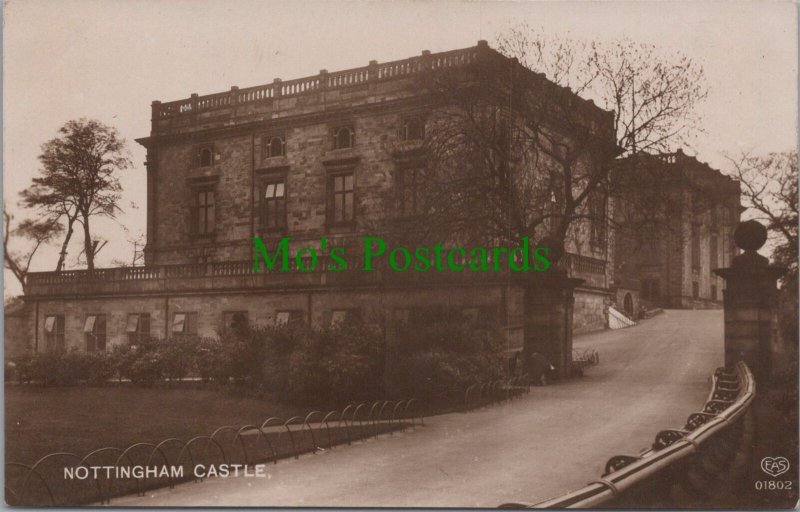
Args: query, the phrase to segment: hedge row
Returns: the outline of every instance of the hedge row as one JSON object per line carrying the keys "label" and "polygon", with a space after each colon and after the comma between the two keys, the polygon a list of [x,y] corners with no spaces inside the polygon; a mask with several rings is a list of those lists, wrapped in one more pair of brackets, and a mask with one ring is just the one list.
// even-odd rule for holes
{"label": "hedge row", "polygon": [[500,378],[503,369],[502,338],[496,328],[478,328],[464,324],[463,319],[439,316],[435,322],[423,317],[406,329],[395,346],[387,347],[383,333],[372,324],[358,323],[321,328],[299,323],[276,327],[239,326],[222,334],[218,339],[184,336],[161,340],[155,339],[137,346],[116,346],[105,352],[86,353],[77,351],[40,353],[16,360],[16,373],[20,381],[34,381],[49,386],[62,386],[83,383],[99,386],[124,378],[141,387],[193,377],[229,387],[249,396],[265,396],[307,404],[324,404],[397,396],[458,397],[469,384]]}

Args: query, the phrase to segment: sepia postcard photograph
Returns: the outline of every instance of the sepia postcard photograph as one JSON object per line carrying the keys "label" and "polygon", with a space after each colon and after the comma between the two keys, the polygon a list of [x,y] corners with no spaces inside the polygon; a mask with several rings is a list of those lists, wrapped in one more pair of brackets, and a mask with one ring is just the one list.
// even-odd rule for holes
{"label": "sepia postcard photograph", "polygon": [[4,0],[2,7],[2,147],[4,499],[7,507],[511,508],[776,510],[798,508],[798,5],[795,1],[205,0]]}

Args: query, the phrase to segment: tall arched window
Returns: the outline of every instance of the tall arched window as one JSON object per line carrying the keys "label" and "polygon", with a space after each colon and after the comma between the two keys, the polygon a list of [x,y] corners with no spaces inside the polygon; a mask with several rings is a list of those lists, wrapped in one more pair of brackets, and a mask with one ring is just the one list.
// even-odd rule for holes
{"label": "tall arched window", "polygon": [[286,155],[285,140],[283,136],[276,135],[276,136],[265,137],[264,142],[264,158],[270,158]]}
{"label": "tall arched window", "polygon": [[206,146],[199,149],[199,167],[208,167],[213,165],[213,150],[210,146]]}

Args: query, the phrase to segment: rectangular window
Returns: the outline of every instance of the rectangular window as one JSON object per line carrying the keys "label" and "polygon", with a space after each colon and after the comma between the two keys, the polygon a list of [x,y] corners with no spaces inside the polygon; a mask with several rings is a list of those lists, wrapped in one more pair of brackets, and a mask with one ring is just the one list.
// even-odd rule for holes
{"label": "rectangular window", "polygon": [[65,350],[65,319],[64,315],[50,315],[45,317],[44,329],[45,339],[45,346],[46,350]]}
{"label": "rectangular window", "polygon": [[419,195],[421,184],[421,170],[416,168],[403,169],[398,174],[398,182],[399,208],[401,215],[414,215],[420,213]]}
{"label": "rectangular window", "polygon": [[353,173],[347,173],[343,174],[335,174],[330,176],[329,191],[329,199],[331,218],[332,224],[337,224],[350,223],[354,221],[354,177]]}
{"label": "rectangular window", "polygon": [[692,295],[694,299],[698,299],[700,294],[699,291],[699,283],[695,281],[695,282],[692,283]]}
{"label": "rectangular window", "polygon": [[700,226],[697,224],[692,224],[691,233],[691,250],[692,268],[700,268]]}
{"label": "rectangular window", "polygon": [[177,312],[173,314],[172,331],[175,334],[183,334],[190,335],[197,334],[197,329],[198,313],[194,312]]}
{"label": "rectangular window", "polygon": [[351,323],[356,323],[361,321],[361,313],[359,309],[343,309],[339,310],[331,310],[330,325],[333,326],[338,324]]}
{"label": "rectangular window", "polygon": [[711,299],[714,301],[718,300],[717,295],[717,286],[713,285],[711,287]]}
{"label": "rectangular window", "polygon": [[302,310],[287,310],[283,311],[277,311],[275,319],[275,325],[281,326],[303,321],[304,315]]}
{"label": "rectangular window", "polygon": [[106,330],[106,315],[99,314],[95,315],[87,315],[84,325],[84,333],[86,349],[87,352],[102,351],[106,350],[106,341],[107,337]]}
{"label": "rectangular window", "polygon": [[129,314],[126,326],[126,332],[128,335],[129,343],[132,345],[137,345],[146,342],[150,339],[150,314],[146,313]]}
{"label": "rectangular window", "polygon": [[709,250],[710,254],[710,269],[712,270],[718,267],[718,237],[716,233],[712,233],[710,237],[710,246]]}
{"label": "rectangular window", "polygon": [[284,228],[286,225],[286,197],[285,182],[282,180],[276,180],[264,184],[262,196],[262,228],[268,230]]}
{"label": "rectangular window", "polygon": [[590,235],[592,244],[600,245],[606,242],[606,199],[603,193],[595,193],[589,196],[589,204],[588,204],[590,220],[590,227],[591,231]]}
{"label": "rectangular window", "polygon": [[195,201],[196,218],[195,219],[195,233],[199,236],[204,236],[213,235],[215,228],[215,194],[213,190],[204,189],[196,192]]}
{"label": "rectangular window", "polygon": [[248,311],[224,311],[223,314],[223,329],[228,330],[233,329],[239,327],[246,327],[248,324]]}
{"label": "rectangular window", "polygon": [[491,307],[469,307],[461,309],[462,316],[465,323],[478,327],[485,327],[491,325],[495,319],[495,309]]}
{"label": "rectangular window", "polygon": [[412,117],[404,120],[401,132],[401,136],[403,141],[421,140],[424,138],[425,124],[421,118],[417,117]]}

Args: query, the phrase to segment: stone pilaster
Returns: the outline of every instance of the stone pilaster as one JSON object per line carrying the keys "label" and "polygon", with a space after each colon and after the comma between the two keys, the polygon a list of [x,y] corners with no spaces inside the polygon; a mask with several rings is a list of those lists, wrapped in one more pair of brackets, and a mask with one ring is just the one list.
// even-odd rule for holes
{"label": "stone pilaster", "polygon": [[769,265],[767,259],[756,252],[765,243],[767,235],[766,229],[756,221],[748,221],[739,224],[734,234],[735,244],[745,252],[733,258],[731,267],[713,271],[725,280],[724,301],[725,345],[725,366],[731,366],[742,360],[750,367],[757,379],[767,378],[770,373],[773,344],[777,342],[777,279],[784,273],[784,269]]}
{"label": "stone pilaster", "polygon": [[555,268],[544,273],[531,276],[525,290],[524,307],[525,314],[524,327],[524,344],[523,355],[526,367],[530,369],[530,356],[537,352],[545,356],[556,368],[558,378],[565,378],[569,376],[572,358],[572,336],[574,289],[581,284],[584,280],[567,277],[566,270]]}

